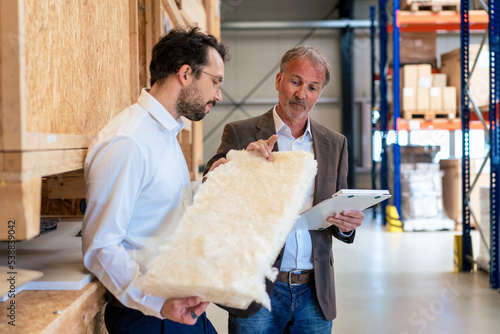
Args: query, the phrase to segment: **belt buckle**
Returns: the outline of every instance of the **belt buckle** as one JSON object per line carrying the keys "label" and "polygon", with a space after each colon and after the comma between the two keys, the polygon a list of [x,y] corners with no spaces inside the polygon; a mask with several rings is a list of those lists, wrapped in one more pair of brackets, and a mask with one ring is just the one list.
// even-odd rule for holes
{"label": "belt buckle", "polygon": [[292,283],[292,274],[299,274],[303,272],[301,270],[295,271],[292,270],[288,272],[288,282],[289,286],[296,286],[301,284],[299,283]]}

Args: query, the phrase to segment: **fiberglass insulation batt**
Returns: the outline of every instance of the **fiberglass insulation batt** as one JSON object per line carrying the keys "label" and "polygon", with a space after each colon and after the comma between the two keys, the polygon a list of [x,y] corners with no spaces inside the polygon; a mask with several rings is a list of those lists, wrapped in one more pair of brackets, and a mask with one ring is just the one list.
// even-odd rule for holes
{"label": "fiberglass insulation batt", "polygon": [[278,270],[271,267],[284,244],[297,218],[317,170],[317,164],[311,153],[304,151],[274,152],[274,161],[270,162],[263,158],[260,153],[231,150],[227,156],[229,162],[218,167],[209,174],[208,178],[194,198],[193,205],[188,208],[174,234],[169,237],[165,246],[160,252],[147,266],[147,272],[142,283],[145,292],[151,295],[166,298],[198,296],[203,300],[237,308],[246,308],[254,300],[270,309],[270,301],[265,288],[265,277],[275,280]]}

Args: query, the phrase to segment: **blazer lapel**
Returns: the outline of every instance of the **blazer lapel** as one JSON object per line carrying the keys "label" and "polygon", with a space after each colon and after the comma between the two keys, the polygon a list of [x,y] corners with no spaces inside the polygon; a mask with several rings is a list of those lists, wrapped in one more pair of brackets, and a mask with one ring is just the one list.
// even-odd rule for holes
{"label": "blazer lapel", "polygon": [[320,195],[323,190],[322,188],[325,183],[327,177],[328,163],[330,159],[329,155],[329,151],[330,142],[322,131],[315,126],[315,122],[311,120],[311,128],[313,139],[313,147],[315,159],[317,160],[318,169],[317,174],[315,178],[315,183],[313,205],[315,205],[321,201]]}
{"label": "blazer lapel", "polygon": [[[256,127],[258,131],[256,132],[255,137],[256,140],[261,140],[259,139],[266,140],[273,135],[276,134],[274,121],[273,116],[273,109],[270,109],[269,111],[262,115],[257,123]],[[278,151],[278,147],[277,143],[273,146],[273,151]]]}

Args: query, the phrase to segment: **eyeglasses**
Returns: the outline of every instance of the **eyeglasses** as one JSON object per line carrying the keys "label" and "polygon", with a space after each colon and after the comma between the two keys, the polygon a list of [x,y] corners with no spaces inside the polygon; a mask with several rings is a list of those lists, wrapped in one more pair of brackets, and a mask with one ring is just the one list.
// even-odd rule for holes
{"label": "eyeglasses", "polygon": [[217,94],[221,89],[221,88],[224,83],[224,79],[218,76],[216,76],[202,70],[200,71],[218,80],[219,82],[219,84],[216,84],[214,81],[214,86],[215,86]]}

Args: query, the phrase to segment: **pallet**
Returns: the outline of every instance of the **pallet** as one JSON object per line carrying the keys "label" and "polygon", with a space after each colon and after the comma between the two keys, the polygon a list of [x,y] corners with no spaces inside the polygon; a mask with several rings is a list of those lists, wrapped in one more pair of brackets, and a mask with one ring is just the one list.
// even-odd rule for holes
{"label": "pallet", "polygon": [[451,120],[456,118],[456,110],[415,110],[413,111],[403,111],[403,118],[410,120],[423,120],[427,121],[440,120]]}
{"label": "pallet", "polygon": [[445,11],[451,11],[460,12],[460,1],[448,0],[450,1],[414,1],[408,4],[410,11],[414,12],[423,11],[430,11],[435,13]]}

